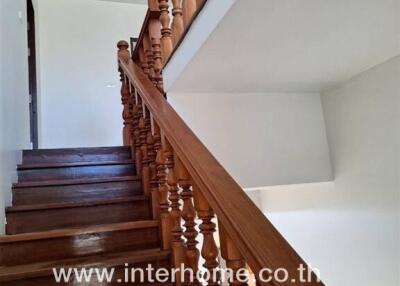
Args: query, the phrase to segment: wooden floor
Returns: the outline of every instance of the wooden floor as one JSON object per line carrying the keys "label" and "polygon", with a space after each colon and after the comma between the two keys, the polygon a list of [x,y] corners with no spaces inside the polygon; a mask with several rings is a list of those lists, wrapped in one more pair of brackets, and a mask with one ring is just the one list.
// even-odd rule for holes
{"label": "wooden floor", "polygon": [[[18,181],[13,187],[13,205],[6,209],[7,224],[6,229],[7,235],[0,238],[0,285],[59,285],[54,280],[52,268],[69,267],[93,267],[106,268],[115,267],[116,271],[113,283],[94,281],[88,285],[109,285],[118,284],[117,279],[124,279],[123,269],[126,262],[130,267],[139,266],[146,267],[150,262],[155,267],[168,267],[170,263],[170,252],[160,250],[158,222],[152,216],[150,200],[142,191],[141,180],[137,177],[134,163],[129,147],[106,147],[104,148],[87,148],[23,151],[23,162],[18,167]],[[73,276],[69,282],[60,285],[80,285]]]}

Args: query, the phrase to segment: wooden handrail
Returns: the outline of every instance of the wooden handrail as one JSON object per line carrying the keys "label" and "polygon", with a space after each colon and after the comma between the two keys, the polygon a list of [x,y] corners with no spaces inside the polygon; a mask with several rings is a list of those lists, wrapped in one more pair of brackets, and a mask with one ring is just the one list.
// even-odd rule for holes
{"label": "wooden handrail", "polygon": [[[128,45],[124,40],[118,43],[118,60],[122,83],[121,96],[124,109],[123,115],[124,123],[123,137],[124,145],[131,146],[135,161],[138,176],[142,177],[143,191],[152,198],[153,218],[160,220],[162,243],[163,249],[171,249],[173,266],[178,267],[183,263],[194,270],[199,268],[199,252],[197,245],[196,215],[201,221],[199,227],[203,240],[200,253],[205,261],[204,267],[211,273],[218,267],[219,252],[229,268],[235,271],[248,265],[255,274],[268,274],[282,268],[287,271],[288,279],[281,281],[275,277],[269,282],[257,281],[257,285],[296,285],[324,286],[290,245],[201,142],[170,105],[163,95],[162,70],[182,41],[194,20],[205,4],[207,0],[149,0],[149,6],[139,38],[131,59],[128,49]],[[311,273],[311,281],[300,281],[299,266]],[[221,249],[219,250],[213,235],[217,231],[214,218],[217,218]],[[231,281],[230,285],[248,285],[237,281]],[[215,281],[207,285],[218,285]],[[172,18],[169,12],[172,6]]]}
{"label": "wooden handrail", "polygon": [[[312,273],[312,282],[306,282],[299,281],[299,273],[298,268],[302,265],[307,268],[306,264],[266,217],[249,198],[243,190],[227,172],[202,143],[171,106],[160,91],[150,80],[141,67],[130,59],[127,59],[124,53],[119,53],[119,65],[122,76],[123,85],[127,84],[134,92],[135,101],[151,118],[153,134],[159,130],[162,139],[168,143],[176,157],[182,164],[189,174],[191,178],[194,193],[198,192],[205,200],[209,207],[211,218],[214,211],[225,232],[254,272],[258,273],[265,268],[276,270],[280,268],[287,269],[289,276],[289,280],[282,282],[273,281],[269,283],[259,281],[259,285],[325,285],[317,281],[316,276]],[[210,222],[203,227],[210,227]]]}

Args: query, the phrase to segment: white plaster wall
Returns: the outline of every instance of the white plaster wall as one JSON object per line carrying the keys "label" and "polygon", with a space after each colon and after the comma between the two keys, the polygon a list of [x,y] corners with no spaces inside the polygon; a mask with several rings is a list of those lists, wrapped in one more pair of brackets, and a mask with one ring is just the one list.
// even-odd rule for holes
{"label": "white plaster wall", "polygon": [[16,180],[16,164],[20,162],[21,149],[30,148],[29,116],[28,73],[27,48],[26,0],[0,0],[0,71],[0,141],[0,234],[4,234],[4,208],[11,203],[11,184]]}
{"label": "white plaster wall", "polygon": [[192,60],[201,48],[206,42],[211,34],[226,14],[231,8],[237,0],[209,0],[207,2],[194,21],[184,39],[168,63],[163,70],[164,91],[173,91],[174,85],[188,64],[190,66]]}
{"label": "white plaster wall", "polygon": [[168,95],[168,100],[194,132],[235,179],[244,187],[250,187],[283,184],[328,181],[332,179],[328,148],[320,98],[319,94],[298,94],[234,93],[170,93]]}
{"label": "white plaster wall", "polygon": [[38,0],[39,14],[39,43],[40,97],[39,101],[40,107],[40,148],[109,146],[122,144],[122,126],[119,76],[116,64],[116,43],[122,39],[129,41],[130,37],[138,36],[146,11],[146,6],[132,4],[91,0]]}
{"label": "white plaster wall", "polygon": [[400,286],[400,183],[400,152],[399,141],[400,119],[400,56],[368,71],[353,79],[341,87],[324,93],[322,99],[335,177],[335,182],[287,186],[266,187],[259,192],[261,208],[305,260],[321,270],[322,278],[327,286],[351,286],[355,285],[372,286]]}

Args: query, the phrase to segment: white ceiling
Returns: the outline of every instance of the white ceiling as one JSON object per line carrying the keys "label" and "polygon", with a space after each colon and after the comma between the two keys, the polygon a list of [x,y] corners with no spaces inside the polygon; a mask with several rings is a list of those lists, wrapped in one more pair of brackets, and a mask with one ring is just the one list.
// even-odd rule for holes
{"label": "white ceiling", "polygon": [[139,4],[146,5],[148,4],[148,0],[97,0],[99,1],[116,2],[132,4]]}
{"label": "white ceiling", "polygon": [[[237,1],[186,68],[184,72],[173,85],[170,92],[292,92],[318,92],[329,89],[374,66],[400,53],[400,0],[338,0],[334,1],[322,0],[237,0]],[[197,21],[202,21],[200,16]]]}

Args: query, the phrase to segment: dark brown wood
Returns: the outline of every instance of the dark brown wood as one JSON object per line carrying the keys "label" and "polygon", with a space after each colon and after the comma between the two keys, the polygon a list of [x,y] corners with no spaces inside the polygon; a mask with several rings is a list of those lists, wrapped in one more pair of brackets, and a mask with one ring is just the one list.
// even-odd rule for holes
{"label": "dark brown wood", "polygon": [[138,195],[142,195],[143,193],[141,186],[141,182],[137,180],[130,180],[125,181],[105,182],[101,183],[87,184],[52,186],[37,187],[17,188],[13,189],[13,206],[39,204],[49,204],[81,201],[81,200],[112,199],[120,198]]}
{"label": "dark brown wood", "polygon": [[27,18],[28,40],[28,55],[29,85],[30,105],[29,103],[30,115],[30,128],[32,147],[35,149],[37,149],[39,145],[38,136],[38,114],[37,91],[37,81],[36,58],[36,33],[35,16],[35,12],[32,0],[27,0]]}
{"label": "dark brown wood", "polygon": [[[170,254],[168,251],[161,251],[158,249],[150,249],[152,250],[134,251],[114,252],[68,259],[51,261],[39,262],[33,264],[3,267],[0,268],[0,279],[1,285],[60,285],[54,283],[53,268],[59,269],[61,267],[75,267],[79,269],[82,268],[95,267],[106,268],[124,266],[126,262],[132,267],[141,267],[145,269],[149,263],[155,266],[155,268],[162,267],[168,267]],[[34,279],[33,281],[29,281],[29,279]],[[47,284],[39,284],[43,282]]]}
{"label": "dark brown wood", "polygon": [[[105,268],[116,266],[115,280],[123,276],[125,262],[131,266],[146,268],[149,262],[155,267],[170,267],[170,254],[159,250],[161,245],[158,220],[150,220],[154,214],[149,195],[145,197],[141,179],[135,175],[134,162],[132,158],[131,146],[124,148],[119,147],[24,151],[24,163],[18,166],[19,177],[22,181],[13,186],[13,206],[6,209],[7,222],[6,230],[9,235],[0,237],[0,285],[56,285],[52,273],[52,267],[74,267],[91,266]],[[145,122],[144,142],[146,146],[158,145],[150,141],[150,117]],[[77,281],[73,279],[68,283],[60,285],[77,285]],[[148,150],[154,166],[154,151]],[[92,280],[90,285],[105,285]],[[110,285],[119,285],[118,281],[114,280]]]}
{"label": "dark brown wood", "polygon": [[13,188],[28,188],[34,187],[57,186],[78,185],[87,184],[91,184],[109,182],[132,181],[141,181],[139,180],[141,179],[136,176],[123,176],[119,177],[115,177],[95,178],[73,179],[63,180],[36,181],[34,182],[25,182],[13,184]]}
{"label": "dark brown wood", "polygon": [[[280,233],[250,199],[243,190],[226,171],[201,142],[164,98],[162,94],[149,81],[139,66],[132,61],[126,64],[120,61],[120,66],[126,75],[141,95],[144,102],[192,178],[200,190],[205,199],[210,205],[238,249],[252,269],[257,273],[266,267],[273,270],[284,266],[289,272],[289,281],[281,283],[282,286],[290,285],[294,286],[302,284],[298,282],[292,283],[292,279],[298,280],[298,267],[306,264]],[[313,282],[307,283],[311,286],[324,284],[315,280],[317,276],[313,275]],[[269,285],[265,283],[261,285]]]}
{"label": "dark brown wood", "polygon": [[133,222],[83,228],[81,229],[66,229],[7,236],[8,237],[0,237],[0,265],[12,266],[13,265],[25,264],[62,259],[118,251],[125,251],[151,249],[159,247],[158,232],[158,221],[139,221]]}
{"label": "dark brown wood", "polygon": [[92,201],[72,203],[41,205],[30,205],[7,208],[6,212],[7,220],[6,230],[8,234],[14,234],[58,229],[63,228],[79,227],[104,224],[126,222],[137,220],[150,219],[151,215],[148,198],[142,196],[140,197],[124,198],[120,199]]}
{"label": "dark brown wood", "polygon": [[115,162],[112,164],[93,164],[77,166],[57,167],[50,166],[49,169],[42,165],[38,168],[28,168],[22,167],[18,172],[18,178],[19,182],[60,180],[73,179],[88,179],[110,177],[118,177],[136,175],[135,164],[131,161],[127,162]]}
{"label": "dark brown wood", "polygon": [[86,148],[77,148],[55,149],[23,150],[23,164],[34,164],[38,163],[42,164],[47,163],[64,163],[91,162],[108,161],[131,160],[130,147],[119,147],[108,147]]}

